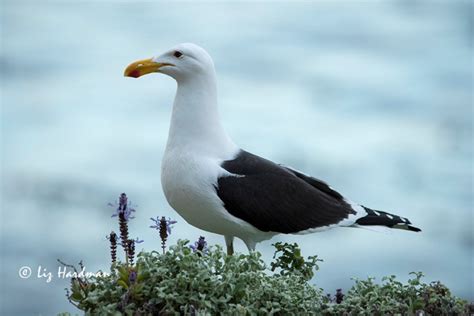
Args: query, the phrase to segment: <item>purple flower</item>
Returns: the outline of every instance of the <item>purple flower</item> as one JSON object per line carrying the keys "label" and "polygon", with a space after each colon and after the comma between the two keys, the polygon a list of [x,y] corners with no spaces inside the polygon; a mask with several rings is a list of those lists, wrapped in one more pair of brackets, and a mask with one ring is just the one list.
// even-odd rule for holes
{"label": "purple flower", "polygon": [[131,264],[129,265],[133,265],[134,258],[135,252],[135,244],[134,240],[130,239],[128,240],[127,240],[125,248],[126,249],[126,253],[128,257],[128,262]]}
{"label": "purple flower", "polygon": [[158,230],[162,229],[164,225],[164,227],[166,227],[167,236],[168,235],[170,235],[172,226],[170,226],[177,223],[177,221],[173,220],[171,220],[171,218],[166,219],[163,215],[160,220],[159,216],[156,217],[156,218],[157,219],[151,218],[150,218],[153,222],[154,220],[155,225],[151,225],[150,228],[154,228]]}
{"label": "purple flower", "polygon": [[171,233],[171,229],[173,224],[177,223],[178,222],[169,218],[167,219],[163,216],[162,215],[161,220],[157,215],[156,219],[152,218],[149,218],[156,224],[149,227],[153,228],[158,230],[162,244],[163,254],[165,254],[166,244],[167,239],[168,237]]}
{"label": "purple flower", "polygon": [[202,252],[206,252],[207,250],[207,242],[205,241],[205,237],[201,236],[200,236],[198,240],[198,241],[195,242],[194,245],[190,245],[189,247],[193,250],[193,252],[201,251]]}
{"label": "purple flower", "polygon": [[110,243],[111,252],[112,264],[116,262],[116,257],[117,241],[119,237],[118,237],[114,231],[112,231],[109,236],[106,237],[109,239]]}
{"label": "purple flower", "polygon": [[342,289],[337,289],[336,292],[335,299],[337,304],[341,304],[345,295],[342,293]]}
{"label": "purple flower", "polygon": [[132,207],[132,203],[128,201],[128,198],[125,193],[122,193],[119,198],[118,203],[117,201],[112,204],[113,203],[108,203],[108,206],[113,207],[115,208],[115,212],[113,213],[111,217],[121,216],[121,213],[127,222],[129,219],[133,219],[132,213],[137,211]]}
{"label": "purple flower", "polygon": [[[132,241],[136,244],[142,243],[145,241],[138,238],[140,237],[136,237],[135,239],[126,239]],[[127,242],[123,243],[122,242],[119,244],[124,245],[126,246],[127,244]],[[120,237],[117,238],[121,239]]]}
{"label": "purple flower", "polygon": [[143,243],[144,241],[145,240],[141,240],[137,237],[134,241],[135,244]]}
{"label": "purple flower", "polygon": [[137,278],[137,272],[133,270],[131,272],[130,270],[129,276],[129,280],[130,284],[132,284],[136,282]]}

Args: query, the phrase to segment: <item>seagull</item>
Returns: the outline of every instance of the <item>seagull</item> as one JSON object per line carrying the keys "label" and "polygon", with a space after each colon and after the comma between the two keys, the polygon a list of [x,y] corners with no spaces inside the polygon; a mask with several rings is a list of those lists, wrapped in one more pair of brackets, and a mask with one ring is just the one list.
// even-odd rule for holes
{"label": "seagull", "polygon": [[250,251],[254,251],[257,243],[267,240],[278,234],[306,234],[338,227],[380,226],[417,232],[422,230],[413,226],[407,218],[354,203],[336,191],[325,182],[290,167],[270,161],[242,149],[235,144],[224,129],[219,118],[215,67],[211,56],[200,46],[190,43],[182,43],[160,55],[131,63],[124,71],[124,76],[136,78],[152,73],[166,74],[176,80],[177,86],[172,112],[168,138],[161,166],[161,183],[167,201],[188,223],[203,230],[224,236],[228,254],[232,256],[234,237],[241,239]]}

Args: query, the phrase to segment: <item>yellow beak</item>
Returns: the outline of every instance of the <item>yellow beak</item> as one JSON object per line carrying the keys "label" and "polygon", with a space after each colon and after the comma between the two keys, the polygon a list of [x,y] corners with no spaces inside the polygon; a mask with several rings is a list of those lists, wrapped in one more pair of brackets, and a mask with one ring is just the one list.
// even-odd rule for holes
{"label": "yellow beak", "polygon": [[148,59],[140,60],[133,63],[128,66],[127,67],[124,72],[124,76],[137,78],[143,75],[158,71],[158,69],[164,66],[174,66],[174,65],[166,63],[160,63],[156,62],[151,58]]}

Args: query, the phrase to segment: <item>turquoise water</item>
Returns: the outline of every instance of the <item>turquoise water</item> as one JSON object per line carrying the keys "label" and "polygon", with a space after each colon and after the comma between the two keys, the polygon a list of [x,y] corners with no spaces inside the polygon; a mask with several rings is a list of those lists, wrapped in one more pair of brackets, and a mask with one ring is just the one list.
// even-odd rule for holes
{"label": "turquoise water", "polygon": [[[442,280],[458,295],[473,301],[473,238],[472,55],[472,6],[469,1],[431,2],[396,1],[379,4],[364,2],[263,2],[257,3],[219,2],[169,2],[3,1],[1,10],[2,40],[1,74],[2,86],[2,269],[2,314],[35,315],[75,310],[63,296],[68,280],[54,279],[49,283],[35,275],[39,267],[57,271],[57,257],[72,263],[83,259],[88,271],[108,268],[108,243],[104,236],[117,226],[106,204],[124,190],[138,207],[137,218],[131,223],[131,231],[146,241],[139,246],[147,250],[159,248],[158,237],[148,228],[150,216],[167,215],[179,221],[170,239],[196,239],[202,232],[186,224],[166,203],[160,185],[160,163],[166,140],[175,83],[169,78],[157,75],[135,80],[122,77],[123,68],[134,60],[157,55],[178,43],[188,41],[204,46],[214,58],[218,74],[221,115],[228,132],[240,146],[250,151],[324,179],[350,199],[378,209],[390,210],[411,219],[424,233],[415,234],[405,232],[381,233],[365,230],[342,229],[304,236],[279,236],[258,246],[270,262],[272,241],[298,241],[306,255],[317,254],[324,260],[314,282],[329,292],[350,287],[350,278],[395,274],[406,280],[410,271],[425,271],[427,280]],[[19,278],[18,271],[21,266],[31,266],[34,274],[28,279]],[[204,233],[210,244],[223,242],[220,236]],[[237,251],[246,251],[243,243],[237,242]]]}

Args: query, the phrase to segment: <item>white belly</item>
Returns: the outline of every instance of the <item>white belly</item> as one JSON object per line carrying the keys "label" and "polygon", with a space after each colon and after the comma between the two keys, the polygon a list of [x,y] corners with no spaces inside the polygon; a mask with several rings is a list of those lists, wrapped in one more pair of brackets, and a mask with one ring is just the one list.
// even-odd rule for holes
{"label": "white belly", "polygon": [[228,213],[223,206],[222,202],[218,197],[214,186],[217,185],[217,178],[226,171],[220,167],[220,161],[197,155],[191,155],[187,153],[166,150],[162,164],[161,180],[164,193],[169,204],[190,224],[201,229],[218,234],[241,237],[251,235],[258,234],[259,231],[254,227]]}

